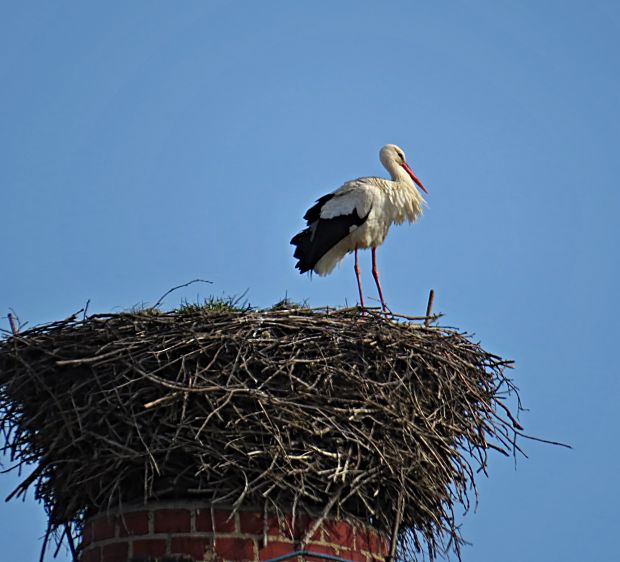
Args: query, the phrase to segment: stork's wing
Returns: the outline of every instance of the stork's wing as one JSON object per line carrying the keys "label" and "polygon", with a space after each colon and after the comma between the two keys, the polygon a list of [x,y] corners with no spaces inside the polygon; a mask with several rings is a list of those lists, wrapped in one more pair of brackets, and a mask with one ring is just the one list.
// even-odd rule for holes
{"label": "stork's wing", "polygon": [[372,207],[373,189],[359,180],[352,180],[334,192],[321,197],[314,206],[309,209],[304,216],[309,226],[291,239],[291,244],[296,246],[294,256],[299,260],[296,266],[303,273],[314,268],[316,264],[322,257],[355,229],[365,222]]}
{"label": "stork's wing", "polygon": [[323,196],[318,199],[314,206],[311,207],[305,214],[303,218],[306,220],[308,225],[309,225],[316,221],[320,218],[322,209],[325,204],[335,196],[335,193],[330,193]]}
{"label": "stork's wing", "polygon": [[353,214],[355,212],[361,217],[366,217],[371,209],[375,198],[378,194],[377,189],[369,180],[374,178],[361,178],[346,183],[341,187],[328,196],[322,197],[317,203],[324,199],[324,201],[320,209],[320,218],[327,219]]}

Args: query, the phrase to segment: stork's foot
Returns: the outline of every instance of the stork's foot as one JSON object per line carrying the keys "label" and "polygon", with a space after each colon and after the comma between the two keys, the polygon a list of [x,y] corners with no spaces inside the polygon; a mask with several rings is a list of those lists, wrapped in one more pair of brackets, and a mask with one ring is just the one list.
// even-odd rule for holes
{"label": "stork's foot", "polygon": [[383,313],[386,318],[386,319],[390,319],[393,315],[393,314],[390,308],[383,302],[382,303],[382,309]]}

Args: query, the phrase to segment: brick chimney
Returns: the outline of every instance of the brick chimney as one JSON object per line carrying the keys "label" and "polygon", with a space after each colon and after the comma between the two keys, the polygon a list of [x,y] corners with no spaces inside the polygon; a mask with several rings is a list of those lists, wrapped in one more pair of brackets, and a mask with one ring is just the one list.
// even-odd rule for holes
{"label": "brick chimney", "polygon": [[[234,514],[222,508],[213,511],[208,503],[176,500],[136,506],[125,506],[122,513],[93,516],[86,521],[82,538],[80,562],[222,562],[265,561],[302,550],[300,541],[317,520],[304,515],[298,516],[293,529],[291,516],[280,518],[270,514],[266,521],[260,511],[240,511]],[[316,559],[311,553],[336,557],[355,562],[384,562],[388,547],[387,539],[371,527],[345,520],[325,519],[303,547],[304,554],[289,558],[297,562]]]}

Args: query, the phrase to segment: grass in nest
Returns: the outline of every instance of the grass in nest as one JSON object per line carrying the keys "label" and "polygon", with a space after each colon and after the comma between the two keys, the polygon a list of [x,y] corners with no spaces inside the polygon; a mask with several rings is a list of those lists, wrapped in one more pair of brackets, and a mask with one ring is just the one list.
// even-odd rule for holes
{"label": "grass in nest", "polygon": [[186,300],[182,301],[181,306],[174,311],[181,314],[191,314],[201,312],[247,312],[253,310],[254,307],[245,299],[245,293],[239,296],[224,296],[222,297],[210,296],[201,301],[195,302],[191,302]]}
{"label": "grass in nest", "polygon": [[[210,296],[201,301],[193,302],[185,300],[181,302],[181,306],[173,311],[182,314],[192,314],[206,311],[209,312],[248,312],[256,309],[245,298],[245,293],[239,296],[221,296],[223,297]],[[307,302],[299,303],[293,301],[286,297],[275,304],[262,310],[270,311],[287,310],[301,310],[309,308]]]}
{"label": "grass in nest", "polygon": [[307,301],[300,303],[295,302],[291,300],[287,297],[286,297],[281,300],[266,310],[276,311],[281,310],[301,310],[310,308],[308,305]]}
{"label": "grass in nest", "polygon": [[124,312],[130,314],[153,315],[158,315],[163,314],[163,311],[158,307],[153,306],[149,306],[144,303],[139,303],[132,306]]}

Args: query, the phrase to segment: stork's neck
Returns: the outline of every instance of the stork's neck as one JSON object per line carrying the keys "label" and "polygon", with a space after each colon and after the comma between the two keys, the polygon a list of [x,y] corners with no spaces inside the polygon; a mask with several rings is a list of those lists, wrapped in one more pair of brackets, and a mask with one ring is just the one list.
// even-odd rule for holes
{"label": "stork's neck", "polygon": [[387,170],[390,174],[392,180],[396,182],[403,183],[411,187],[415,187],[413,180],[402,166],[394,161],[389,161],[385,166]]}

